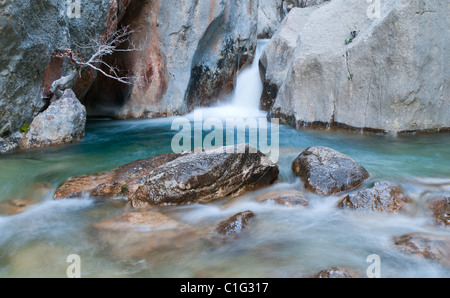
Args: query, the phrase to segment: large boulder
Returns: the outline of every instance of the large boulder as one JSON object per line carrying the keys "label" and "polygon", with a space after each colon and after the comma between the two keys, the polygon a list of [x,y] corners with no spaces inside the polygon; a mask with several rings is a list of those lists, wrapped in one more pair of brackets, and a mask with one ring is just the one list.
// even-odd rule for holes
{"label": "large boulder", "polygon": [[214,1],[172,0],[146,0],[135,1],[129,6],[121,24],[130,26],[135,31],[130,40],[142,48],[138,51],[116,53],[109,58],[111,63],[117,62],[121,68],[137,78],[135,84],[131,86],[124,85],[100,75],[95,85],[88,94],[85,100],[88,110],[91,114],[112,116],[120,118],[139,118],[169,116],[183,114],[195,107],[210,105],[232,92],[235,82],[235,75],[238,70],[253,59],[257,41],[256,35],[258,8],[258,1],[248,0]]}
{"label": "large boulder", "polygon": [[[7,136],[19,130],[23,125],[31,123],[32,119],[48,105],[48,101],[51,97],[51,83],[68,72],[68,64],[61,59],[51,56],[55,51],[70,48],[77,49],[79,53],[87,57],[93,54],[93,49],[81,48],[76,45],[88,44],[92,37],[107,38],[116,28],[122,14],[130,0],[103,0],[81,1],[81,12],[79,16],[68,14],[70,7],[70,1],[52,0],[25,0],[21,1],[7,0],[0,2],[0,74],[0,136]],[[95,72],[87,71],[82,73],[73,88],[80,99],[91,85],[95,76]]]}
{"label": "large boulder", "polygon": [[293,8],[265,50],[261,60],[263,65],[266,90],[264,104],[272,116],[298,127],[305,126],[338,127],[364,129],[372,131],[398,133],[412,131],[445,129],[450,127],[450,91],[447,87],[450,75],[445,62],[449,60],[448,39],[444,37],[449,24],[449,3],[441,1],[426,2],[417,0],[409,1],[380,1],[381,6],[372,10],[374,4],[356,0],[333,0],[329,4],[304,8]]}
{"label": "large boulder", "polygon": [[85,134],[86,116],[87,118],[86,109],[79,101],[71,89],[67,89],[64,93],[61,98],[52,103],[44,112],[35,117],[30,126],[28,131],[23,137],[21,141],[21,147],[24,149],[44,147],[66,144],[74,143],[83,139]]}
{"label": "large boulder", "polygon": [[135,208],[159,205],[176,205],[194,203],[205,203],[230,196],[236,196],[246,191],[269,185],[277,180],[279,172],[278,166],[266,156],[247,143],[240,145],[206,149],[184,155],[155,169],[148,174],[145,181],[129,199]]}
{"label": "large boulder", "polygon": [[108,172],[91,175],[86,175],[67,179],[56,191],[54,198],[58,199],[88,197],[104,198],[119,197],[127,197],[134,208],[142,208],[155,205],[175,204],[202,203],[225,197],[229,195],[238,195],[246,191],[269,185],[277,179],[279,171],[277,165],[251,145],[244,145],[206,149],[199,152],[188,152],[180,154],[164,154],[133,162]]}
{"label": "large boulder", "polygon": [[350,190],[357,187],[361,184],[369,177],[369,172],[349,157],[328,147],[320,147],[310,147],[300,154],[293,162],[292,167],[294,174],[302,179],[306,188],[310,191],[322,195],[330,195]]}
{"label": "large boulder", "polygon": [[359,191],[357,193],[349,194],[338,202],[338,207],[344,209],[349,209],[363,211],[373,211],[397,213],[406,209],[407,207],[407,203],[411,201],[405,194],[401,186],[393,185],[386,182],[377,182],[372,188]]}

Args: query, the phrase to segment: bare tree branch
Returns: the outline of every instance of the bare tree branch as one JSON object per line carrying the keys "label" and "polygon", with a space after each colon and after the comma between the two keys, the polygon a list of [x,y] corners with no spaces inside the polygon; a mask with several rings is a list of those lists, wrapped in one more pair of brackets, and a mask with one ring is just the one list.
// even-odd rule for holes
{"label": "bare tree branch", "polygon": [[[106,42],[102,42],[99,38],[94,38],[86,45],[76,45],[77,49],[90,50],[95,53],[88,59],[83,58],[76,48],[75,50],[68,48],[57,51],[53,54],[53,57],[68,58],[73,68],[70,74],[55,81],[52,85],[51,92],[58,97],[62,94],[64,90],[71,87],[74,83],[77,77],[77,73],[81,71],[84,68],[88,67],[102,74],[107,77],[115,80],[124,84],[133,85],[137,78],[133,76],[126,76],[120,75],[120,70],[116,67],[109,64],[104,61],[104,57],[111,55],[116,52],[130,52],[143,50],[141,46],[136,46],[130,38],[131,35],[137,31],[131,30],[128,25],[114,32]],[[106,67],[106,72],[102,67],[102,66]],[[120,47],[126,45],[125,49]]]}

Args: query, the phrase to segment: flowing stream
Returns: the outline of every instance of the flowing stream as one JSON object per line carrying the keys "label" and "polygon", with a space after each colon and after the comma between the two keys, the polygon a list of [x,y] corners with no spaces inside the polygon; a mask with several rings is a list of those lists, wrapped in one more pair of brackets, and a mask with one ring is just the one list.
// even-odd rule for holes
{"label": "flowing stream", "polygon": [[[23,212],[15,215],[0,215],[0,277],[66,277],[67,255],[78,254],[81,258],[82,277],[306,277],[333,266],[351,267],[365,273],[369,265],[366,260],[370,254],[380,255],[382,277],[450,277],[450,268],[400,252],[393,247],[392,237],[412,232],[427,232],[450,235],[450,230],[432,225],[432,220],[425,210],[424,203],[431,197],[450,194],[450,134],[410,135],[401,136],[371,135],[325,130],[299,130],[283,125],[279,126],[280,155],[278,162],[281,182],[267,188],[247,193],[235,199],[226,198],[210,204],[158,208],[162,212],[177,220],[202,230],[216,225],[237,212],[251,210],[257,215],[244,235],[234,242],[212,247],[199,240],[177,239],[168,249],[140,258],[120,258],[103,249],[89,234],[89,225],[128,211],[125,199],[99,201],[89,198],[55,201],[52,197],[57,187],[69,177],[106,171],[136,160],[172,151],[171,140],[177,132],[171,129],[173,118],[160,119],[116,121],[92,119],[88,122],[85,140],[79,144],[0,155],[0,204],[16,198],[32,200],[34,204]],[[362,186],[368,186],[377,181],[390,181],[401,185],[414,201],[415,211],[411,214],[391,214],[348,212],[336,208],[336,202],[343,196],[318,197],[305,191],[300,180],[292,175],[291,163],[301,152],[311,146],[327,146],[348,155],[366,168],[372,176]],[[259,75],[257,58],[253,65],[239,73],[236,89],[230,104],[202,110],[203,117],[266,117],[257,107],[262,88]],[[270,190],[299,189],[306,192],[311,204],[310,208],[286,207],[256,202],[256,198]],[[257,57],[262,53],[263,42],[257,48]]]}

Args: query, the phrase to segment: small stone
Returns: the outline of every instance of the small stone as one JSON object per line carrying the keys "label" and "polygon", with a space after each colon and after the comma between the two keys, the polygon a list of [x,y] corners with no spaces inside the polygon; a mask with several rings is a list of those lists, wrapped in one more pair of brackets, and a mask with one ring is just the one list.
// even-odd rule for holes
{"label": "small stone", "polygon": [[220,224],[219,225],[216,229],[216,231],[220,234],[228,236],[236,236],[240,234],[246,229],[248,224],[251,219],[255,217],[255,214],[251,211],[245,211],[234,215],[225,221]]}
{"label": "small stone", "polygon": [[256,201],[264,203],[271,202],[275,203],[279,205],[293,207],[298,206],[309,207],[309,201],[306,199],[304,194],[298,191],[294,190],[282,190],[278,191],[273,191],[258,197]]}
{"label": "small stone", "polygon": [[405,195],[401,186],[392,185],[386,182],[377,182],[372,188],[360,191],[354,194],[349,194],[338,203],[337,207],[344,209],[350,209],[364,211],[369,211],[390,212],[395,213],[403,210],[407,207],[407,203],[411,200]]}

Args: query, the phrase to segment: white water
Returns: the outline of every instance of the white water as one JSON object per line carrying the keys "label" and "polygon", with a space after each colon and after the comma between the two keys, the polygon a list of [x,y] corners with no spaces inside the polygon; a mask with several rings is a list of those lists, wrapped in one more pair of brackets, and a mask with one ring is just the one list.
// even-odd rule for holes
{"label": "white water", "polygon": [[[228,118],[232,117],[239,118],[247,118],[251,117],[256,118],[266,118],[266,113],[260,110],[260,100],[263,89],[263,84],[260,77],[259,66],[259,61],[264,49],[268,42],[268,40],[259,40],[258,43],[254,59],[251,65],[246,67],[239,72],[236,79],[236,86],[229,103],[224,104],[222,103],[212,107],[199,109],[203,114],[209,117],[222,118]],[[193,111],[188,117],[193,115]]]}

